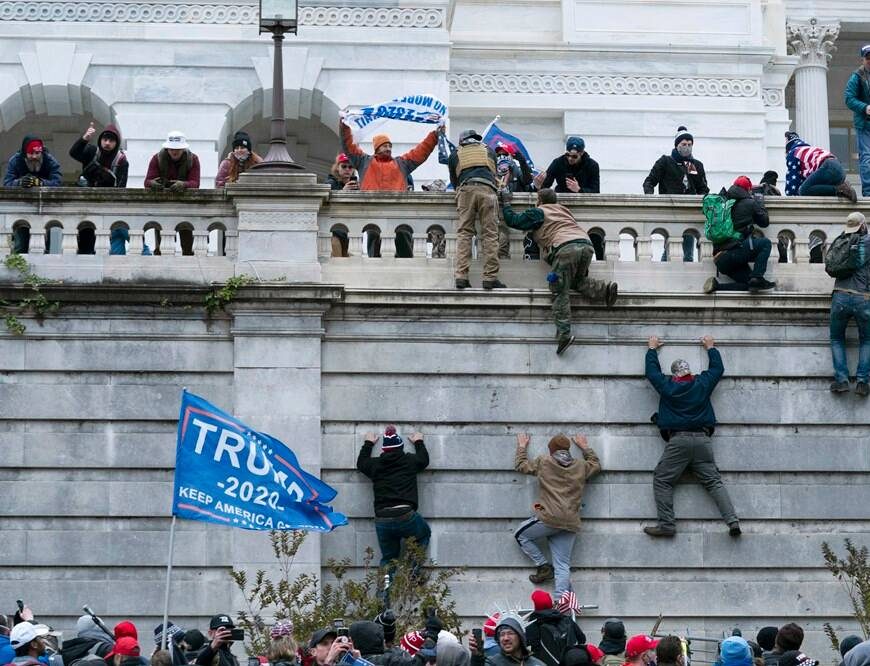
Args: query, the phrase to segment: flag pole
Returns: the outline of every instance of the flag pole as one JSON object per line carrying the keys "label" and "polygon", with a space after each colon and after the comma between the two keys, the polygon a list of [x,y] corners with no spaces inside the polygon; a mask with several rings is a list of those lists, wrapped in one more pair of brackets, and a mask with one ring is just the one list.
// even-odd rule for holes
{"label": "flag pole", "polygon": [[169,549],[167,567],[163,617],[161,645],[161,649],[166,650],[168,643],[168,622],[171,584],[171,575],[173,562],[175,530],[177,518],[173,513],[171,524],[169,538]]}
{"label": "flag pole", "polygon": [[482,133],[482,136],[486,137],[486,135],[494,124],[499,121],[501,117],[500,115],[496,115],[492,121],[488,124]]}

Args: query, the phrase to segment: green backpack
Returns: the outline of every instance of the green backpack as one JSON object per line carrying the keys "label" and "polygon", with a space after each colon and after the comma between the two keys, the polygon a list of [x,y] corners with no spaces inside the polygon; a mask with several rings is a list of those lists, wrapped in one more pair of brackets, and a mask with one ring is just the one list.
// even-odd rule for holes
{"label": "green backpack", "polygon": [[850,277],[858,269],[864,266],[867,260],[862,237],[844,232],[834,239],[827,251],[825,258],[825,270],[828,275],[837,279]]}
{"label": "green backpack", "polygon": [[742,238],[741,234],[734,229],[731,214],[731,210],[737,201],[733,199],[727,199],[719,194],[707,194],[702,201],[702,209],[706,219],[704,229],[705,237],[715,245]]}

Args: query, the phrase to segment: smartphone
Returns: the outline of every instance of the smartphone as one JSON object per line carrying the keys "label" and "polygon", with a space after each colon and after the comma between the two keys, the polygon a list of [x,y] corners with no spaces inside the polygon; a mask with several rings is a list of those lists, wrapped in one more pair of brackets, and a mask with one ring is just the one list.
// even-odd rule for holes
{"label": "smartphone", "polygon": [[481,628],[473,628],[472,632],[476,645],[476,652],[480,655],[484,654],[484,642],[482,630]]}
{"label": "smartphone", "polygon": [[343,618],[337,618],[333,620],[333,628],[335,629],[337,637],[345,637],[349,636],[348,628],[344,624]]}
{"label": "smartphone", "polygon": [[244,641],[244,629],[240,628],[233,628],[231,631],[230,640],[236,642],[240,642]]}
{"label": "smartphone", "polygon": [[358,177],[355,175],[353,175],[348,178],[349,183],[350,182],[356,182],[358,181]]}
{"label": "smartphone", "polygon": [[23,600],[19,599],[16,602],[18,609],[19,613],[23,612],[24,608],[24,604]]}

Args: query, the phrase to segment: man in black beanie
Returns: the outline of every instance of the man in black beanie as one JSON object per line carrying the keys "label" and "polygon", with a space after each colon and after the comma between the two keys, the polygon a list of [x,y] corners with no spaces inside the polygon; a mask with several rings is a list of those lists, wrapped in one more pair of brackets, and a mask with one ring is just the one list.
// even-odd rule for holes
{"label": "man in black beanie", "polygon": [[778,628],[774,626],[765,626],[758,631],[756,639],[759,646],[766,652],[773,650],[775,645],[775,641],[778,630]]}
{"label": "man in black beanie", "polygon": [[602,639],[597,646],[604,652],[604,656],[601,662],[601,666],[621,666],[625,661],[625,648],[627,637],[624,624],[619,618],[608,618],[604,623],[601,629]]}
{"label": "man in black beanie", "polygon": [[670,155],[663,155],[655,162],[643,184],[644,194],[654,194],[657,185],[659,194],[698,194],[705,195],[709,193],[709,189],[703,164],[692,156],[694,139],[685,126],[679,126],[674,141],[674,148]]}
{"label": "man in black beanie", "polygon": [[768,170],[763,175],[758,185],[752,188],[753,194],[760,194],[766,196],[782,196],[781,191],[776,187],[779,177],[777,172],[772,170]]}

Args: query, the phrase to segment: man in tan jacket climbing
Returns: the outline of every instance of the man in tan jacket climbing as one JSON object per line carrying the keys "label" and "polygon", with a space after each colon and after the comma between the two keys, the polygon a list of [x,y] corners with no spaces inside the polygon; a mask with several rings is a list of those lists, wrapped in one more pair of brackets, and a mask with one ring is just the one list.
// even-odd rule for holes
{"label": "man in tan jacket climbing", "polygon": [[[601,470],[599,458],[589,445],[584,435],[574,435],[573,440],[583,456],[579,459],[571,456],[569,438],[561,433],[553,437],[548,444],[548,453],[529,461],[527,453],[530,437],[524,433],[518,433],[514,468],[521,473],[537,476],[539,481],[539,498],[533,505],[533,516],[520,525],[514,535],[522,550],[537,566],[537,571],[529,576],[529,580],[536,585],[555,578],[554,586],[556,597],[571,589],[570,574],[571,553],[580,525],[580,509],[584,488],[588,479]],[[551,565],[536,543],[540,539],[547,539],[553,562]]]}

